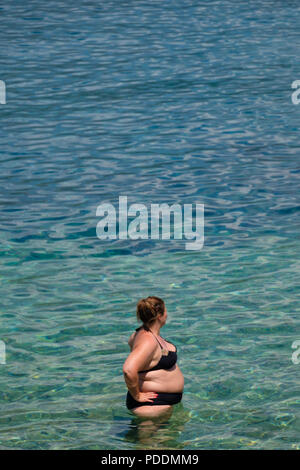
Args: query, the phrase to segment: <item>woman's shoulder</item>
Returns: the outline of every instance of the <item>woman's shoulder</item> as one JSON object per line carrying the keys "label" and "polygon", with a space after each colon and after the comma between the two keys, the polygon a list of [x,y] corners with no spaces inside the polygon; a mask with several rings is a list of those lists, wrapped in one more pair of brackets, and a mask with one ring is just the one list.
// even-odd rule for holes
{"label": "woman's shoulder", "polygon": [[147,344],[149,346],[153,344],[155,347],[155,341],[153,337],[150,332],[146,330],[141,327],[139,327],[132,333],[129,339],[128,343],[131,348],[132,348],[135,342],[135,345]]}
{"label": "woman's shoulder", "polygon": [[132,348],[133,343],[135,335],[136,335],[136,331],[132,333],[128,341],[128,345]]}

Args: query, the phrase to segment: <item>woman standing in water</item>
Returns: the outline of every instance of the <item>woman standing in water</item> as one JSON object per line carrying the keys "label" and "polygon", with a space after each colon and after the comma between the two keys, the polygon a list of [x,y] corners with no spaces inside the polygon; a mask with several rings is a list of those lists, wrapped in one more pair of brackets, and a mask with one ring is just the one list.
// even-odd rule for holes
{"label": "woman standing in water", "polygon": [[177,349],[175,345],[167,341],[160,336],[160,328],[166,323],[167,317],[167,311],[163,300],[153,296],[140,300],[137,305],[137,317],[143,324],[141,327],[137,328],[128,341],[131,351],[123,366],[123,373],[128,390],[126,404],[128,409],[138,416],[152,417],[159,416],[167,412],[171,412],[172,405],[181,402],[184,385],[184,378],[177,364]]}

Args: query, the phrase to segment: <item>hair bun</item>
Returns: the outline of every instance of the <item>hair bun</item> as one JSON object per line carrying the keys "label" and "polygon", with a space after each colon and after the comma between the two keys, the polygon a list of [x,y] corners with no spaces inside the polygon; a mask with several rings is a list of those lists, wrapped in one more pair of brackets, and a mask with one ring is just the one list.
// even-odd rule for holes
{"label": "hair bun", "polygon": [[158,316],[164,314],[165,309],[165,305],[163,300],[158,297],[152,296],[140,300],[137,304],[137,308],[136,312],[138,320],[141,320],[145,324],[149,324],[153,323]]}

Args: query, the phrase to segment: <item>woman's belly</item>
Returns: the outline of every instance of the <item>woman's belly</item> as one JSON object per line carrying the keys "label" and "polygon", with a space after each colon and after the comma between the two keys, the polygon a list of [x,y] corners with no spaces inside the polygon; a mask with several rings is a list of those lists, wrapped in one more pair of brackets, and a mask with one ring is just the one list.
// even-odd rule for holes
{"label": "woman's belly", "polygon": [[184,386],[184,378],[177,364],[173,368],[168,370],[162,369],[139,374],[139,387],[141,392],[145,392],[152,391],[156,392],[175,393],[182,393]]}

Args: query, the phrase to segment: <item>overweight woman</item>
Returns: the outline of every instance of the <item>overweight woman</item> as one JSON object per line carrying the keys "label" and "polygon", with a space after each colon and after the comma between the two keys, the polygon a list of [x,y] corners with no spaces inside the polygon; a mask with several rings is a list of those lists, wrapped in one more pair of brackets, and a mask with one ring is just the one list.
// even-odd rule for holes
{"label": "overweight woman", "polygon": [[137,305],[137,318],[143,323],[141,327],[137,328],[128,341],[131,351],[123,366],[123,373],[128,390],[126,404],[127,408],[135,414],[139,416],[154,417],[171,411],[172,405],[181,402],[184,385],[184,378],[177,364],[177,349],[175,345],[160,336],[160,329],[165,325],[167,318],[167,311],[163,300],[154,296],[140,300]]}

